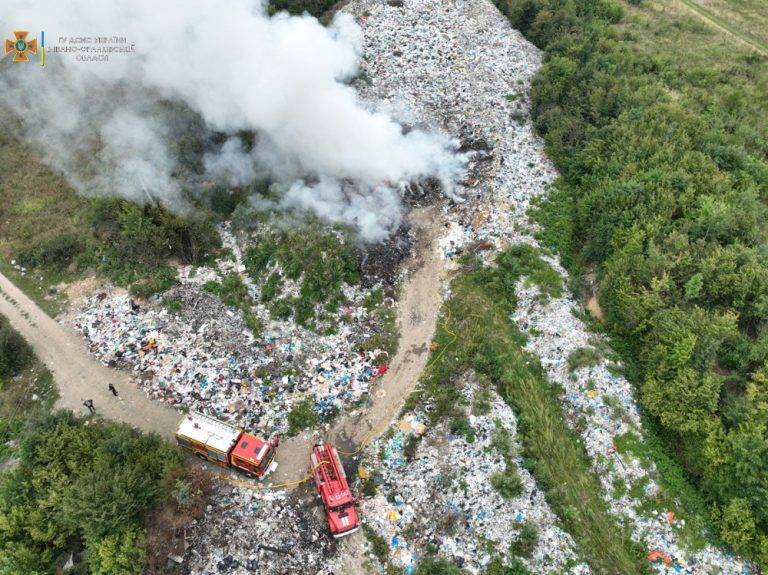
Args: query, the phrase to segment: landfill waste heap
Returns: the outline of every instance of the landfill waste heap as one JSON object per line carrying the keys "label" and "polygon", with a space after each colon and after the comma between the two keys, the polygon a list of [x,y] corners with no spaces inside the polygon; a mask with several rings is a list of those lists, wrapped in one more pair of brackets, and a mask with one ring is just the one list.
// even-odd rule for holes
{"label": "landfill waste heap", "polygon": [[[375,380],[387,370],[387,353],[381,349],[363,349],[363,344],[382,329],[364,305],[365,298],[378,287],[344,286],[345,302],[333,318],[338,326],[336,333],[323,334],[300,326],[292,320],[273,320],[265,304],[259,303],[259,288],[243,272],[242,253],[238,247],[234,261],[221,258],[213,268],[181,268],[179,275],[180,285],[140,305],[124,293],[101,293],[87,299],[73,321],[74,327],[85,336],[92,352],[107,366],[130,370],[149,396],[179,408],[201,412],[265,434],[288,432],[288,415],[294,407],[308,401],[320,419],[332,417],[345,407],[366,397]],[[232,273],[240,274],[254,301],[253,312],[263,322],[264,330],[257,336],[249,329],[239,311],[226,307],[219,298],[203,289],[206,282],[220,280]],[[237,246],[237,242],[227,228],[221,228],[224,245]],[[169,300],[176,302],[179,310],[171,311],[162,303]]]}

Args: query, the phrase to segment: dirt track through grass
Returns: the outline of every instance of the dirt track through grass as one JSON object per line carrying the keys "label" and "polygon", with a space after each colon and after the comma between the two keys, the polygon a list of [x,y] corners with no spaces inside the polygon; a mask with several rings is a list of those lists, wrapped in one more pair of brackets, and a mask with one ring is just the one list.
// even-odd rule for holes
{"label": "dirt track through grass", "polygon": [[680,2],[697,15],[712,25],[724,32],[735,37],[753,48],[764,55],[768,55],[768,45],[743,33],[722,18],[696,3],[691,0],[680,0]]}

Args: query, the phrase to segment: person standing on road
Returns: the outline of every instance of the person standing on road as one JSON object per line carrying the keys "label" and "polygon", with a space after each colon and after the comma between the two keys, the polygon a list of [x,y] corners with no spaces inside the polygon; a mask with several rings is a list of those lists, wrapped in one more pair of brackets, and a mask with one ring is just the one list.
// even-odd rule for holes
{"label": "person standing on road", "polygon": [[92,399],[88,399],[83,402],[83,404],[89,411],[91,415],[95,415],[95,409],[94,404]]}
{"label": "person standing on road", "polygon": [[112,396],[118,397],[118,393],[115,387],[111,382],[108,386],[109,391],[114,395]]}

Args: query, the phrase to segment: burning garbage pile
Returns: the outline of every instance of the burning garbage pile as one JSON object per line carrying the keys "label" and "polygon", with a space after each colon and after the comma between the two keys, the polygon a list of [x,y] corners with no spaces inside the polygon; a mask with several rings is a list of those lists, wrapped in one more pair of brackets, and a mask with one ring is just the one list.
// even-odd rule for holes
{"label": "burning garbage pile", "polygon": [[[290,319],[272,320],[267,306],[258,303],[260,287],[243,274],[242,254],[233,236],[222,229],[224,244],[232,250],[234,259],[221,259],[215,268],[182,269],[178,286],[146,304],[140,304],[125,295],[108,296],[101,294],[89,298],[72,322],[87,340],[93,353],[107,365],[131,370],[149,396],[179,408],[186,408],[218,417],[248,428],[284,432],[288,428],[287,417],[293,407],[307,400],[321,418],[331,416],[348,404],[364,398],[377,378],[387,370],[387,353],[379,348],[364,349],[364,344],[382,328],[362,304],[371,291],[354,286],[344,286],[344,303],[332,318],[338,327],[334,333],[321,334],[298,325]],[[252,313],[263,323],[263,330],[256,336],[246,324],[242,312],[224,305],[221,300],[203,289],[205,282],[222,278],[234,272],[240,274],[253,299]],[[174,301],[175,311],[170,311],[163,302]]]}
{"label": "burning garbage pile", "polygon": [[467,402],[476,405],[478,393],[488,394],[482,398],[483,412],[469,416],[469,427],[463,436],[451,435],[446,423],[427,430],[418,415],[407,416],[394,429],[394,433],[372,444],[367,450],[360,469],[376,487],[376,495],[366,499],[363,508],[364,521],[388,546],[388,561],[411,574],[428,547],[437,548],[439,554],[462,566],[467,573],[480,573],[495,558],[504,562],[521,561],[534,573],[590,573],[588,566],[578,559],[572,538],[557,526],[557,520],[529,472],[522,467],[516,435],[516,418],[508,405],[492,390],[480,391],[477,382],[470,379],[462,390]]}
{"label": "burning garbage pile", "polygon": [[[671,571],[690,575],[715,572],[734,575],[751,572],[745,561],[710,546],[693,552],[687,549],[684,532],[685,520],[676,516],[683,513],[663,493],[654,463],[617,449],[617,438],[629,433],[642,442],[643,429],[630,384],[624,377],[612,373],[610,362],[602,358],[590,365],[569,370],[569,358],[583,349],[593,347],[593,341],[584,324],[571,313],[577,304],[568,296],[542,301],[537,286],[526,286],[523,280],[517,286],[518,306],[513,318],[529,337],[527,349],[538,355],[551,381],[564,388],[563,402],[570,426],[579,431],[613,513],[628,520],[633,529],[633,538],[644,542],[649,550],[648,559],[656,565],[659,572]],[[567,273],[557,266],[561,274]]]}
{"label": "burning garbage pile", "polygon": [[441,251],[449,260],[469,249],[481,251],[491,259],[494,251],[520,239],[530,227],[525,216],[533,197],[541,193],[557,175],[530,123],[528,95],[531,81],[541,64],[542,54],[515,30],[490,2],[438,2],[434,0],[415,0],[398,7],[374,0],[358,0],[345,9],[357,15],[363,29],[366,60],[362,63],[368,83],[359,83],[360,91],[372,101],[385,101],[388,107],[401,113],[403,121],[412,124],[441,125],[448,133],[460,135],[460,152],[468,154],[467,175],[461,183],[461,198],[445,207],[446,233],[440,243]]}

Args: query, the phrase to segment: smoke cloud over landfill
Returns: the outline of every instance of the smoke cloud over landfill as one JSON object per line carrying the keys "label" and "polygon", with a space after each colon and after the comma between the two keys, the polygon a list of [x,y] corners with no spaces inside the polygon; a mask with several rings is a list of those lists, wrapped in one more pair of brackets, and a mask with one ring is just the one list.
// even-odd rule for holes
{"label": "smoke cloud over landfill", "polygon": [[[90,196],[112,194],[142,202],[157,198],[173,209],[185,209],[177,150],[178,117],[166,103],[180,102],[203,118],[205,129],[233,136],[204,155],[205,178],[240,186],[265,175],[283,184],[278,199],[256,202],[258,206],[306,208],[331,221],[352,224],[366,240],[380,240],[401,223],[402,211],[398,189],[407,181],[428,177],[438,177],[449,189],[462,168],[448,137],[415,129],[407,133],[392,118],[365,105],[347,83],[356,75],[361,54],[361,31],[349,15],[340,15],[326,28],[312,17],[266,16],[264,5],[246,0],[229,0],[224,11],[217,0],[171,0],[160,5],[149,0],[90,2],[81,0],[59,3],[48,0],[34,0],[4,6],[0,12],[0,30],[45,30],[49,47],[60,38],[118,36],[135,46],[135,53],[111,54],[108,62],[79,61],[73,54],[49,52],[45,68],[33,63],[11,64],[8,58],[0,64],[0,87],[4,102],[23,122],[13,128],[36,148],[43,160],[64,174],[79,192]],[[245,146],[235,134],[243,130],[256,132],[255,144]]]}

